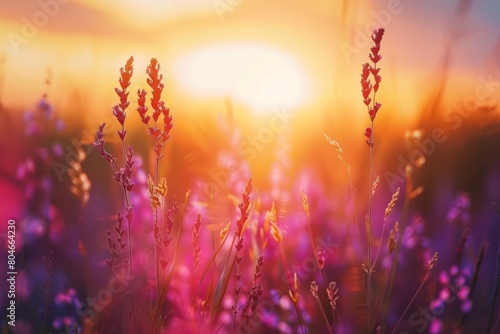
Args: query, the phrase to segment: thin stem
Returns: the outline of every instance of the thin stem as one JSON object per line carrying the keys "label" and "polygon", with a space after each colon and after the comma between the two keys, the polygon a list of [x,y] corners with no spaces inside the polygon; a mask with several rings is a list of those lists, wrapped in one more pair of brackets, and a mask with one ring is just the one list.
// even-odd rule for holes
{"label": "thin stem", "polygon": [[319,299],[319,297],[317,298],[315,297],[316,300],[321,311],[323,318],[328,329],[328,333],[332,333],[332,328],[328,320],[325,312],[321,302]]}
{"label": "thin stem", "polygon": [[491,334],[495,334],[496,332],[496,330],[500,323],[500,315],[499,315],[491,332],[489,333]]}
{"label": "thin stem", "polygon": [[[317,251],[314,240],[313,236],[312,229],[310,222],[309,215],[308,206],[305,213],[306,217],[306,221],[308,230],[308,233],[313,253],[317,265],[324,283],[326,287],[327,286],[327,282],[323,272],[322,267],[320,264]],[[305,205],[309,205],[307,203],[307,198],[303,192],[304,201]]]}
{"label": "thin stem", "polygon": [[175,246],[169,270],[168,270],[160,291],[160,297],[153,313],[153,320],[151,324],[151,329],[153,329],[155,325],[160,325],[161,315],[161,311],[164,304],[167,292],[171,282],[174,269],[176,265],[177,258],[181,237],[182,224],[190,193],[189,188],[186,192],[185,200],[183,204],[183,208],[181,212],[181,216],[177,226],[176,235]]}
{"label": "thin stem", "polygon": [[[204,280],[205,277],[213,263],[215,267],[216,265],[215,260],[217,255],[221,250],[227,240],[228,236],[226,236],[220,243],[218,247],[214,252],[211,258],[208,262],[200,277],[199,282],[196,287],[196,290],[193,296],[189,310],[185,318],[183,326],[183,332],[184,330],[186,321],[189,317],[191,313],[195,311],[195,306],[196,296],[198,293],[199,288]],[[213,285],[213,276],[209,286],[209,291],[212,289]],[[200,320],[199,327],[201,327],[201,323],[205,314],[203,312]],[[234,243],[234,237],[233,239],[233,245]]]}
{"label": "thin stem", "polygon": [[232,333],[236,333],[236,315],[237,314],[233,313],[233,317],[232,328]]}
{"label": "thin stem", "polygon": [[[213,201],[214,186],[212,186],[211,189],[210,193],[209,206],[209,215],[208,220],[211,225],[212,221],[212,217]],[[214,229],[210,229],[211,231],[211,242],[214,253],[217,247],[216,244],[216,238],[215,231]],[[214,269],[216,269],[216,265],[214,262]]]}
{"label": "thin stem", "polygon": [[488,331],[488,333],[490,329],[492,324],[494,313],[496,306],[498,291],[500,280],[500,244],[499,242],[497,253],[497,265],[495,279],[494,287],[493,292],[490,298],[491,299],[492,297],[490,312],[488,320],[488,327],[487,325]]}
{"label": "thin stem", "polygon": [[[159,283],[160,279],[159,279],[158,250],[158,242],[159,241],[155,240],[153,250],[154,248],[154,263],[155,263],[154,267],[155,271],[156,299],[158,299],[159,295]],[[157,210],[155,207],[154,214],[154,224],[157,225]]]}
{"label": "thin stem", "polygon": [[[491,303],[491,307],[489,316],[487,329],[490,330],[492,324],[494,313],[496,307],[497,297],[500,281],[500,237],[498,241],[497,258],[497,262],[495,280],[493,292],[491,296],[490,295],[490,300],[492,299]],[[493,201],[495,202],[492,203],[496,210],[499,215],[500,213],[500,207],[497,202]],[[496,327],[498,323],[498,319],[496,325],[495,323],[495,327],[496,329]],[[495,329],[494,328],[491,333],[493,333]]]}
{"label": "thin stem", "polygon": [[333,334],[335,330],[335,309],[332,307],[331,306],[332,310],[332,321],[331,330],[332,331],[328,332]]}
{"label": "thin stem", "polygon": [[[214,298],[211,303],[210,308],[209,326],[210,330],[214,327],[217,320],[221,311],[221,304],[227,288],[229,277],[233,271],[236,256],[231,257],[234,245],[237,237],[235,232],[228,252],[222,273],[222,276],[217,287],[217,290],[221,286],[220,293],[215,293]],[[219,285],[222,281],[222,285]]]}
{"label": "thin stem", "polygon": [[[371,326],[371,314],[372,310],[371,306],[372,300],[372,256],[371,252],[372,242],[372,205],[373,193],[372,189],[373,185],[373,158],[374,152],[373,143],[374,123],[372,119],[371,126],[370,152],[369,165],[369,188],[368,221],[368,230],[367,232],[368,236],[367,259],[367,300],[367,328],[369,333]],[[374,101],[375,99],[375,92],[374,94]]]}
{"label": "thin stem", "polygon": [[[368,215],[368,231],[367,268],[368,271],[367,276],[367,328],[369,334],[371,326],[372,316],[372,276],[374,263],[372,266],[372,249],[373,209],[373,186],[374,178],[373,180],[374,166],[374,145],[373,141],[374,135],[374,124],[375,114],[371,119],[370,132],[371,130],[370,143],[369,170],[369,186],[368,188],[369,192]],[[372,108],[375,109],[376,101],[376,92],[374,89],[373,93]],[[373,69],[377,70],[377,63],[374,63]],[[367,105],[368,111],[370,115],[370,109]]]}
{"label": "thin stem", "polygon": [[[479,272],[480,269],[484,258],[484,254],[488,245],[488,243],[485,239],[482,244],[481,250],[475,265],[475,268],[473,276],[471,283],[469,292],[467,297],[470,299],[477,283]],[[465,321],[466,315],[466,313],[463,313],[459,323],[458,327],[459,332],[462,328]]]}
{"label": "thin stem", "polygon": [[[132,250],[131,231],[131,225],[129,222],[128,227],[128,231],[127,235],[128,241],[128,246],[129,266],[129,277],[132,277]],[[131,289],[131,297],[132,311],[132,315],[135,316],[135,308],[134,295],[133,280],[130,281]]]}
{"label": "thin stem", "polygon": [[[238,276],[239,277],[241,277],[240,263],[239,261],[234,261],[236,262],[236,280],[237,278],[235,285],[235,297],[233,315],[233,321],[232,332],[236,334],[236,317],[239,309],[238,308],[238,303],[239,291],[236,289],[241,288],[241,287]],[[240,251],[237,247],[235,254],[235,260],[239,257],[240,257]],[[242,239],[241,235],[237,236],[238,241],[237,241],[236,246],[236,248],[241,241],[242,243]]]}
{"label": "thin stem", "polygon": [[[132,243],[131,236],[131,221],[127,217],[128,227],[128,231],[127,235],[128,243],[129,272],[129,277],[132,277],[133,269]],[[130,195],[130,191],[126,189],[124,185],[122,186],[123,190],[125,199],[126,211],[128,214],[128,210],[131,208]],[[132,317],[135,318],[135,309],[134,294],[133,279],[130,282],[131,293],[131,297]],[[125,140],[123,137],[121,141],[123,159],[124,167],[127,163],[127,158]],[[122,125],[122,134],[125,129],[124,125]],[[115,170],[117,169],[113,166]]]}
{"label": "thin stem", "polygon": [[[386,268],[384,275],[384,282],[385,282],[381,292],[379,294],[376,301],[375,302],[373,309],[375,311],[374,314],[378,314],[378,312],[381,302],[383,301],[386,290],[387,290],[389,273],[390,269],[392,267],[392,263],[391,266]],[[371,328],[370,332],[372,332],[375,326],[375,322],[373,322]]]}
{"label": "thin stem", "polygon": [[350,169],[350,166],[347,166],[348,176],[350,185],[351,195],[353,202],[354,217],[355,221],[356,227],[357,236],[361,253],[364,261],[366,262],[366,260],[365,253],[363,248],[363,244],[361,240],[360,228],[359,219],[357,213],[357,207],[355,198],[354,189],[355,189],[352,181],[352,177]]}
{"label": "thin stem", "polygon": [[[403,236],[402,232],[399,235],[396,246],[395,247],[393,261],[393,266],[392,264],[389,280],[389,286],[387,292],[387,300],[385,304],[382,320],[383,324],[385,323],[387,315],[390,299],[391,301],[393,287],[397,270],[398,264],[399,255],[401,248]],[[406,176],[406,190],[405,199],[402,212],[400,232],[401,231],[404,231],[406,227],[410,201],[410,195],[413,187],[411,178],[408,172]]]}
{"label": "thin stem", "polygon": [[[159,264],[159,257],[161,257],[161,245],[155,244],[155,263],[156,285],[156,299],[158,300],[160,293],[161,276]],[[157,155],[155,158],[156,161],[155,166],[155,187],[157,187],[159,183],[159,165],[160,163]],[[154,210],[154,222],[158,227],[158,211],[156,207]],[[154,124],[154,128],[157,129],[157,123],[155,120]],[[160,233],[163,237],[163,223],[162,228]],[[163,212],[165,211],[165,207],[162,207]]]}
{"label": "thin stem", "polygon": [[372,268],[373,270],[378,260],[383,243],[383,238],[384,236],[387,219],[385,217],[384,219],[384,223],[383,223],[381,235],[379,249],[378,247],[377,253],[374,260],[373,259]]}
{"label": "thin stem", "polygon": [[[290,288],[289,292],[292,294],[296,294],[296,290],[293,283],[291,278],[289,269],[284,250],[282,243],[280,241],[279,246],[279,247],[287,278]],[[301,312],[300,308],[298,304],[298,300],[291,298],[293,304],[298,317],[301,328],[302,333],[304,334],[306,333],[304,321]]]}
{"label": "thin stem", "polygon": [[225,321],[222,322],[222,323],[214,333],[215,334],[216,334],[222,329],[225,324]]}
{"label": "thin stem", "polygon": [[401,322],[404,316],[405,316],[411,305],[422,288],[424,284],[428,278],[430,273],[430,268],[426,273],[426,274],[423,280],[415,293],[409,303],[398,321],[395,326],[392,332],[392,334],[394,334],[395,333],[397,328]]}

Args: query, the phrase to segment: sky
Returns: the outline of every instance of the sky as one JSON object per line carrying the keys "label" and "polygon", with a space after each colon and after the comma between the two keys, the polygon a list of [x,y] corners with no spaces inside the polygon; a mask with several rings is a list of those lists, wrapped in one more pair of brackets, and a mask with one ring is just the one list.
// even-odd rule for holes
{"label": "sky", "polygon": [[[423,84],[434,80],[441,66],[447,45],[451,45],[449,64],[451,77],[459,89],[470,89],[478,75],[498,74],[500,35],[500,2],[492,0],[477,1],[427,0],[328,1],[322,0],[302,1],[199,0],[166,1],[112,0],[27,0],[11,2],[1,0],[0,25],[2,72],[0,97],[4,105],[26,108],[41,96],[47,76],[51,78],[50,90],[57,104],[67,109],[78,100],[90,111],[112,103],[118,70],[131,55],[136,59],[136,75],[141,87],[145,78],[144,69],[150,57],[158,57],[167,78],[167,92],[175,96],[171,103],[191,110],[211,102],[216,109],[228,95],[242,108],[261,113],[283,104],[294,108],[344,106],[359,102],[359,67],[366,60],[370,43],[367,33],[372,27],[382,26],[387,29],[382,50],[389,105],[420,105]],[[464,15],[460,15],[460,8],[467,8]]]}

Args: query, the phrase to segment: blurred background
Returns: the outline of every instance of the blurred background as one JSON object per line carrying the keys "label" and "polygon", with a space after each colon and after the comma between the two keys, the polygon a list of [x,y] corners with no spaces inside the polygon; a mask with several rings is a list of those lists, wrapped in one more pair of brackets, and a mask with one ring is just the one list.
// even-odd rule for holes
{"label": "blurred background", "polygon": [[[214,221],[210,228],[218,230],[235,214],[231,200],[240,193],[247,177],[252,176],[265,211],[273,200],[280,203],[283,218],[292,217],[284,231],[294,240],[294,212],[300,211],[300,188],[310,195],[318,233],[327,232],[329,224],[346,225],[351,207],[349,178],[333,147],[324,140],[324,133],[339,142],[351,167],[360,218],[366,213],[369,155],[363,132],[369,124],[369,115],[362,101],[360,81],[361,65],[368,61],[372,30],[381,26],[386,29],[381,48],[381,85],[376,99],[383,104],[375,123],[375,174],[380,176],[378,210],[380,214],[397,187],[404,187],[404,165],[409,163],[414,166],[413,183],[424,187],[424,193],[413,202],[412,217],[427,216],[426,237],[442,252],[451,251],[465,227],[472,229],[471,262],[486,235],[493,251],[497,245],[498,217],[491,203],[500,200],[500,116],[498,108],[500,93],[500,3],[494,0],[416,1],[406,0],[338,1],[190,0],[106,0],[27,0],[11,2],[0,0],[0,155],[0,219],[16,218],[22,231],[18,249],[26,249],[25,260],[36,262],[52,248],[68,254],[64,261],[87,261],[102,269],[106,247],[105,231],[114,225],[113,216],[122,204],[117,185],[112,183],[110,167],[90,148],[97,126],[104,122],[113,127],[112,106],[119,102],[113,88],[118,86],[119,70],[131,55],[135,59],[127,121],[128,143],[133,144],[144,174],[137,174],[137,184],[145,185],[144,176],[153,169],[151,141],[136,111],[136,89],[147,88],[146,68],[151,58],[158,58],[164,78],[163,98],[173,117],[174,126],[159,173],[167,178],[170,193],[182,198],[187,187],[193,190],[195,210],[206,210],[211,186],[216,185]],[[453,229],[446,221],[449,208],[462,198],[469,199],[472,220]],[[97,287],[100,278],[79,278],[70,273],[61,273],[61,282],[73,282],[79,292]],[[106,141],[117,149],[118,140],[110,129]],[[32,275],[44,278],[43,266],[38,263]],[[26,298],[34,283],[24,283]],[[486,274],[485,282],[491,287],[494,279]],[[145,203],[145,220],[150,214]],[[487,259],[494,262],[494,250]],[[103,236],[94,240],[90,235]]]}

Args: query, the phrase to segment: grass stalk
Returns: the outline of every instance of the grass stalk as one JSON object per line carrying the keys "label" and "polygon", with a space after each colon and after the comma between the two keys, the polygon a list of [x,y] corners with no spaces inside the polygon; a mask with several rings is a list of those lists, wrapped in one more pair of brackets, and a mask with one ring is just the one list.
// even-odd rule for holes
{"label": "grass stalk", "polygon": [[[199,283],[195,292],[193,296],[193,297],[189,311],[186,317],[187,320],[190,316],[192,311],[193,313],[195,308],[196,307],[194,307],[199,288],[201,285],[212,264],[216,265],[215,264],[216,257],[221,250],[225,243],[228,237],[228,234],[226,234],[221,237],[219,246],[218,247],[209,260],[207,264],[200,277]],[[209,292],[208,292],[206,300],[208,300],[211,295],[211,291],[213,286],[213,277],[210,285]],[[230,223],[229,223],[227,227],[227,229],[229,229]],[[201,325],[201,321],[204,319],[200,319],[200,327]],[[184,329],[185,327],[185,321],[183,327]]]}
{"label": "grass stalk", "polygon": [[[469,292],[467,297],[470,299],[474,290],[476,286],[479,275],[479,271],[481,267],[484,257],[484,255],[488,246],[488,241],[484,240],[481,247],[480,253],[476,262],[472,280],[471,283]],[[466,313],[463,313],[460,319],[460,321],[458,325],[458,330],[460,333],[465,322],[466,317]]]}
{"label": "grass stalk", "polygon": [[[496,261],[497,261],[495,274],[494,285],[493,291],[490,297],[491,302],[491,306],[489,314],[487,330],[487,332],[491,332],[490,331],[492,324],[494,313],[496,306],[498,292],[500,284],[500,236],[498,240],[497,256]],[[500,213],[500,206],[495,202],[492,203],[496,210],[499,215]]]}
{"label": "grass stalk", "polygon": [[294,306],[300,325],[302,333],[306,333],[305,325],[298,301],[299,296],[298,291],[297,277],[295,273],[293,282],[291,276],[291,275],[282,242],[283,241],[283,237],[277,225],[277,219],[276,210],[273,202],[272,207],[270,212],[268,212],[269,216],[269,220],[271,225],[271,234],[278,244],[280,253],[285,270],[286,275],[289,288],[289,296]]}
{"label": "grass stalk", "polygon": [[[372,244],[372,206],[373,194],[372,190],[373,184],[373,167],[374,163],[373,159],[374,151],[373,145],[371,145],[369,149],[370,149],[369,165],[369,186],[368,219],[367,236],[368,240],[367,253],[367,295],[366,299],[367,307],[367,328],[368,334],[371,328],[372,306],[372,256],[371,252]],[[374,123],[372,120],[371,125],[371,132],[373,136]]]}
{"label": "grass stalk", "polygon": [[[153,331],[155,327],[158,328],[161,326],[159,320],[161,316],[161,312],[165,301],[167,292],[170,286],[170,284],[175,267],[180,243],[181,235],[182,225],[190,194],[189,188],[186,192],[180,219],[177,225],[176,237],[174,251],[169,270],[168,270],[166,275],[162,282],[159,299],[153,314],[153,320],[151,326],[151,331]],[[175,202],[175,195],[174,200]]]}
{"label": "grass stalk", "polygon": [[316,300],[319,308],[321,312],[323,319],[327,327],[328,331],[328,333],[332,333],[332,328],[330,324],[326,315],[326,313],[323,307],[318,294],[318,287],[316,282],[314,281],[313,281],[310,286],[310,289],[313,296]]}
{"label": "grass stalk", "polygon": [[352,178],[351,167],[346,161],[344,157],[344,152],[342,148],[338,142],[330,138],[328,135],[324,134],[325,137],[328,143],[334,146],[338,154],[338,157],[346,169],[348,176],[349,183],[350,187],[350,195],[353,202],[353,218],[355,222],[356,235],[359,247],[359,250],[362,257],[362,261],[366,263],[366,257],[360,231],[360,227],[359,220],[357,212],[358,212],[357,208],[356,199],[354,191],[355,189]]}
{"label": "grass stalk", "polygon": [[280,243],[279,246],[280,252],[285,269],[287,279],[289,286],[289,296],[294,306],[299,322],[301,328],[301,332],[304,334],[307,333],[305,326],[305,324],[300,307],[298,303],[298,298],[299,296],[298,291],[297,276],[295,272],[293,281],[291,275],[287,261],[282,243]]}
{"label": "grass stalk", "polygon": [[[374,121],[381,104],[376,101],[376,94],[378,90],[381,77],[378,73],[381,69],[377,67],[377,63],[383,58],[379,54],[381,41],[384,34],[384,28],[373,30],[372,39],[374,44],[369,55],[370,60],[373,64],[373,67],[368,63],[363,64],[362,68],[361,79],[363,102],[366,106],[371,122],[369,127],[365,130],[366,141],[369,147],[369,182],[368,215],[366,227],[367,239],[367,256],[363,265],[367,276],[366,288],[367,332],[370,331],[372,319],[372,276],[373,270],[372,266],[373,218],[373,190],[375,186],[374,181],[374,143],[373,139],[374,131]],[[371,75],[374,80],[373,86],[369,78]],[[373,98],[369,98],[373,91]]]}
{"label": "grass stalk", "polygon": [[404,317],[408,311],[413,302],[421,290],[428,278],[433,267],[437,260],[437,253],[435,253],[433,257],[430,261],[429,263],[429,267],[424,277],[424,278],[410,301],[393,329],[392,334],[395,334],[398,327]]}
{"label": "grass stalk", "polygon": [[321,263],[318,255],[318,251],[315,244],[311,225],[310,220],[310,215],[308,202],[307,195],[303,192],[305,191],[301,190],[303,207],[306,218],[306,223],[308,231],[308,234],[313,253],[317,266],[319,270],[325,286],[327,286],[327,282],[323,271],[324,263]]}
{"label": "grass stalk", "polygon": [[382,295],[382,303],[384,303],[384,308],[382,318],[382,326],[385,326],[388,310],[389,305],[392,297],[392,292],[396,275],[398,264],[399,255],[401,250],[403,235],[404,235],[403,230],[404,231],[406,227],[410,201],[411,201],[410,195],[412,191],[413,187],[412,180],[410,174],[409,166],[407,166],[406,177],[406,189],[405,198],[402,211],[400,232],[395,246],[392,264],[389,277],[387,292],[387,298],[385,303]]}

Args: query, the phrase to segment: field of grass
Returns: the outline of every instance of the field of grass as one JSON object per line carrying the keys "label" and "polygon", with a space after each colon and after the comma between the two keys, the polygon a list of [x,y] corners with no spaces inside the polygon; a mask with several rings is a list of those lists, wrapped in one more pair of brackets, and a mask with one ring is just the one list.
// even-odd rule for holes
{"label": "field of grass", "polygon": [[[115,84],[106,88],[102,103],[54,85],[58,77],[47,70],[38,101],[29,107],[21,100],[9,105],[0,88],[0,238],[2,294],[0,300],[2,333],[469,333],[500,333],[499,283],[500,277],[500,124],[498,101],[499,50],[492,51],[489,72],[472,75],[465,88],[458,86],[453,57],[458,31],[443,49],[432,78],[408,93],[393,76],[391,53],[384,49],[394,35],[391,26],[372,28],[367,44],[359,48],[363,62],[332,75],[338,102],[291,107],[278,98],[272,108],[259,103],[266,113],[253,112],[237,95],[223,94],[216,112],[203,111],[205,101],[173,100],[176,89],[170,81],[169,63],[154,55],[148,59],[123,58],[113,70]],[[9,54],[0,61],[0,87],[9,86]],[[458,1],[455,25],[471,13],[471,1]],[[418,110],[414,115],[403,115],[408,110]]]}

